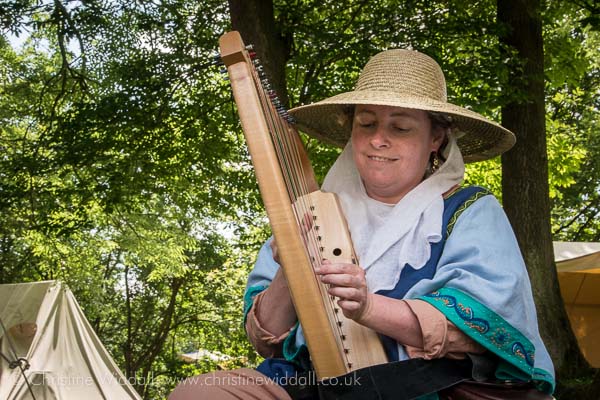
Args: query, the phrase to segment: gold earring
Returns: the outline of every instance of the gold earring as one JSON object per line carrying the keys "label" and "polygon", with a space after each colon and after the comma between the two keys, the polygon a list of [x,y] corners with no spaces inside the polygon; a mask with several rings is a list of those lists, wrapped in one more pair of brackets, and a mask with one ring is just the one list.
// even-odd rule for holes
{"label": "gold earring", "polygon": [[439,169],[440,165],[440,160],[438,156],[437,151],[433,152],[432,153],[431,168],[431,172],[432,174],[436,172]]}

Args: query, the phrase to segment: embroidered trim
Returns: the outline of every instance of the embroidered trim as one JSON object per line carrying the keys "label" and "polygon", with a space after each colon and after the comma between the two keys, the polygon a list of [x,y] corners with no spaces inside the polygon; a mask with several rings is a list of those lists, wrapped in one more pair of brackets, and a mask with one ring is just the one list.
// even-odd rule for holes
{"label": "embroidered trim", "polygon": [[453,214],[448,222],[446,232],[446,238],[450,235],[456,222],[462,213],[471,205],[476,201],[482,197],[493,194],[489,190],[484,188],[478,187],[479,190],[476,192],[461,205]]}
{"label": "embroidered trim", "polygon": [[535,353],[535,349],[531,342],[521,333],[500,316],[468,295],[458,290],[450,288],[443,288],[419,298],[434,306],[462,331],[481,345],[527,374],[528,378],[533,375],[533,369]]}

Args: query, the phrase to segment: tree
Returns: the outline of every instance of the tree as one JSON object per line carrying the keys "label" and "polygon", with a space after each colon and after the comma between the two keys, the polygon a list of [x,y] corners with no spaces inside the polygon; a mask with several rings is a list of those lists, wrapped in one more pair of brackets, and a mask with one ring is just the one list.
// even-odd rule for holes
{"label": "tree", "polygon": [[[121,2],[87,2],[73,6],[61,1],[43,3],[18,1],[2,3],[3,8],[12,6],[11,30],[22,34],[26,27],[31,33],[21,49],[14,51],[3,36],[0,42],[1,95],[0,112],[3,157],[0,161],[2,264],[0,274],[2,283],[59,278],[70,286],[103,342],[146,399],[163,396],[186,367],[179,359],[179,352],[201,348],[231,354],[230,365],[256,359],[240,328],[244,276],[251,259],[242,249],[232,254],[232,243],[223,239],[229,221],[243,213],[251,228],[257,215],[256,195],[244,193],[253,188],[246,153],[238,150],[239,134],[232,128],[237,119],[229,108],[228,86],[209,61],[221,28],[213,22],[225,14],[223,2],[165,2],[160,4]],[[205,362],[202,366],[216,368],[215,362]]]}
{"label": "tree", "polygon": [[502,187],[505,210],[513,226],[527,265],[537,306],[538,316],[542,334],[560,375],[569,377],[580,371],[587,363],[581,354],[569,324],[560,294],[553,254],[550,224],[550,203],[548,184],[548,163],[545,125],[543,45],[541,7],[539,1],[498,0],[498,22],[506,25],[506,32],[499,38],[508,51],[516,50],[516,64],[512,65],[510,89],[519,95],[510,99],[502,108],[502,124],[517,135],[516,147],[502,155]]}
{"label": "tree", "polygon": [[280,25],[275,22],[273,0],[264,1],[256,0],[229,0],[229,5],[232,29],[239,31],[245,43],[253,45],[258,58],[265,69],[265,72],[283,104],[288,104],[285,71],[289,55],[290,37],[284,37],[280,29]]}

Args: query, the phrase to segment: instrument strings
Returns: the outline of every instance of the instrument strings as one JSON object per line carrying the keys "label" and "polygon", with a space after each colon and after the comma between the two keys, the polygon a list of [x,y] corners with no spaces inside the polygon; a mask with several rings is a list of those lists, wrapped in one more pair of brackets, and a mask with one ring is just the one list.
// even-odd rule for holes
{"label": "instrument strings", "polygon": [[[313,215],[315,207],[308,195],[309,189],[299,149],[300,142],[297,131],[282,115],[282,113],[288,114],[278,102],[275,94],[255,68],[251,68],[263,112],[279,162],[291,203],[294,204],[295,217],[304,240],[311,263],[315,267],[321,266],[323,258],[323,248],[320,244],[321,238],[318,232],[318,222]],[[336,303],[336,298],[327,294],[327,287],[315,275],[322,297],[331,311],[328,316],[334,319],[331,324],[337,332],[341,341],[345,340],[344,327],[338,316],[339,307]],[[348,357],[348,349],[341,343],[348,366],[352,364]]]}

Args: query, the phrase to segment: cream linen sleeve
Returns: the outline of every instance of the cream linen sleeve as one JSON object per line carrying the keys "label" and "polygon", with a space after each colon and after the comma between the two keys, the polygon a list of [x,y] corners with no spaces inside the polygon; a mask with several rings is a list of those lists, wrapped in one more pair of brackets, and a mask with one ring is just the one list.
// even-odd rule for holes
{"label": "cream linen sleeve", "polygon": [[416,358],[432,359],[444,357],[459,359],[465,358],[467,353],[483,353],[485,349],[458,329],[454,324],[447,320],[445,316],[434,307],[426,302],[419,300],[403,300],[409,307],[418,320],[420,325],[423,337],[423,348],[418,348],[409,346],[405,346],[407,352],[410,358]]}
{"label": "cream linen sleeve", "polygon": [[265,292],[264,291],[255,296],[252,306],[247,315],[245,327],[249,340],[259,354],[265,358],[282,356],[282,344],[285,339],[289,335],[292,328],[279,336],[276,336],[266,330],[261,326],[260,319],[260,308],[261,300]]}

